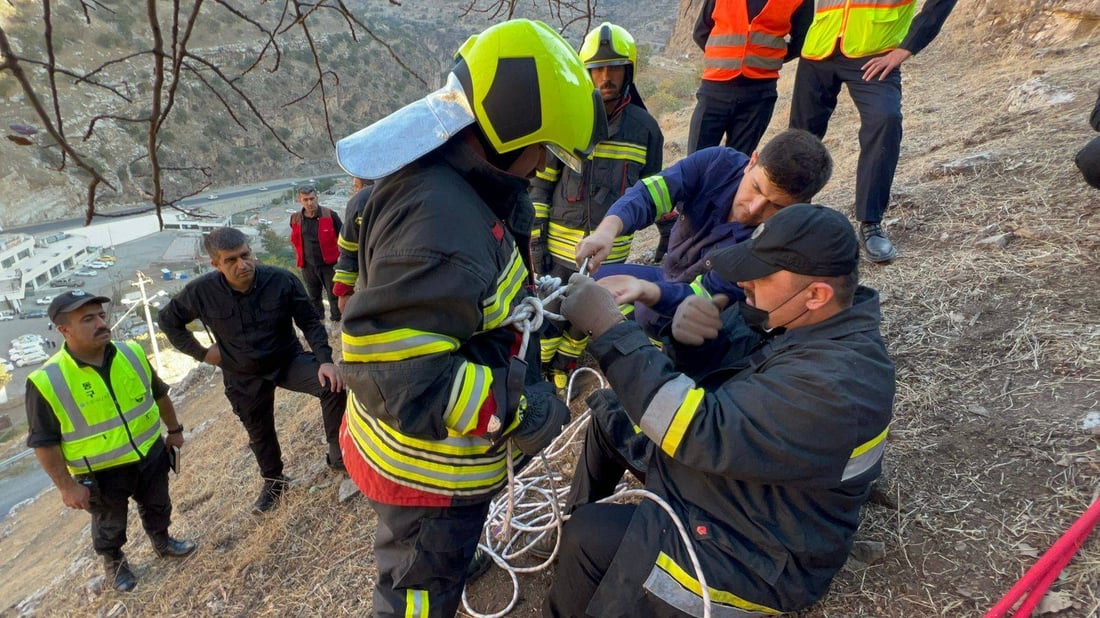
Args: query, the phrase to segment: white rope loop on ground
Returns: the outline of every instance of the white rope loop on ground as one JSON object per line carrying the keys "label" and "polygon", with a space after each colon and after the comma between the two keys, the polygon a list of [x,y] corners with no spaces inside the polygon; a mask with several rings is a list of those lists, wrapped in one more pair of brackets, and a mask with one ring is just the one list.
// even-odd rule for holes
{"label": "white rope loop on ground", "polygon": [[[484,529],[485,541],[477,546],[507,573],[513,586],[510,602],[500,611],[487,615],[471,609],[465,588],[462,595],[463,608],[474,618],[501,618],[509,613],[518,601],[518,574],[542,571],[556,560],[560,547],[562,524],[569,516],[562,513],[570,485],[555,464],[579,440],[583,445],[583,433],[592,417],[590,408],[568,424],[557,438],[517,474],[514,469],[511,448],[507,448],[508,488],[491,502]],[[565,320],[560,314],[546,310],[545,306],[564,294],[568,287],[559,278],[543,275],[536,280],[538,295],[524,298],[500,327],[511,326],[523,334],[518,358],[525,358],[531,334],[541,328],[544,319]],[[670,505],[659,496],[646,490],[625,488],[625,483],[619,486],[615,494],[598,502],[605,503],[638,496],[657,502],[672,520],[685,545],[701,588],[704,618],[711,618],[711,604],[709,590],[690,537],[685,527]],[[556,534],[553,552],[544,560],[535,566],[517,566],[512,562],[528,554],[551,531]],[[596,376],[602,388],[607,388],[606,380],[600,373],[590,367],[580,367],[571,374],[566,393],[566,404],[571,401],[576,378],[586,371]],[[587,270],[587,261],[582,273]]]}

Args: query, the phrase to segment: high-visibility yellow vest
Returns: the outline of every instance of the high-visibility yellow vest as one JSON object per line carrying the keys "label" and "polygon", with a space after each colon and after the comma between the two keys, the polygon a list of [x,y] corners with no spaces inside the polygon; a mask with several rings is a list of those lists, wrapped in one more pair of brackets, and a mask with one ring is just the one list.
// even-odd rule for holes
{"label": "high-visibility yellow vest", "polygon": [[705,48],[702,79],[712,81],[726,81],[741,75],[755,79],[777,79],[787,51],[785,38],[791,31],[791,17],[801,4],[801,0],[769,0],[759,14],[750,23],[746,2],[742,0],[720,1],[716,2],[711,17],[715,25],[709,34]]}
{"label": "high-visibility yellow vest", "polygon": [[808,32],[802,51],[802,58],[819,60],[832,55],[839,38],[842,55],[852,58],[865,57],[897,48],[907,35],[915,13],[916,0],[819,0],[814,20]]}
{"label": "high-visibility yellow vest", "polygon": [[61,449],[69,472],[73,474],[102,470],[138,461],[145,456],[160,435],[160,414],[152,393],[152,370],[142,349],[135,343],[127,342],[122,344],[112,343],[118,349],[110,368],[110,389],[93,367],[80,367],[64,348],[48,360],[45,365],[31,373],[29,378],[50,405],[59,421],[62,434]]}

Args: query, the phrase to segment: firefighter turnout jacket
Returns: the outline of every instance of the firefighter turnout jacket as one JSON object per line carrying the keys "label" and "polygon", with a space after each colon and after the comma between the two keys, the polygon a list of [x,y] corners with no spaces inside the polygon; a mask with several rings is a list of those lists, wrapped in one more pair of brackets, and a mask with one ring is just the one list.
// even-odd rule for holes
{"label": "firefighter turnout jacket", "polygon": [[525,179],[499,171],[480,158],[459,137],[379,181],[363,207],[359,241],[359,292],[350,298],[343,319],[343,372],[350,391],[341,442],[349,475],[369,499],[388,504],[411,506],[451,506],[485,501],[506,483],[506,453],[485,437],[492,416],[503,419],[506,434],[520,423],[526,402],[522,397],[523,386],[538,382],[538,335],[531,336],[527,351],[528,372],[516,371],[512,362],[522,340],[519,331],[501,325],[528,292],[529,272],[518,246],[526,246],[534,215]]}
{"label": "firefighter turnout jacket", "polygon": [[111,342],[117,352],[110,367],[110,384],[106,383],[94,367],[78,364],[64,347],[39,368],[27,377],[51,407],[60,424],[62,453],[70,474],[88,473],[136,462],[143,459],[160,436],[160,413],[153,394],[153,372],[141,347],[133,342]]}
{"label": "firefighter turnout jacket", "polygon": [[[554,159],[532,179],[530,194],[535,208],[535,226],[532,231],[533,262],[538,274],[549,274],[552,262],[572,273],[576,271],[575,245],[596,228],[611,205],[641,178],[657,173],[662,169],[664,139],[656,120],[641,106],[627,102],[609,120],[609,138],[596,145],[579,174]],[[626,262],[630,249],[633,234],[625,234],[616,239],[606,263]]]}
{"label": "firefighter turnout jacket", "polygon": [[345,210],[345,214],[338,241],[339,257],[335,266],[333,280],[333,293],[337,296],[349,296],[353,293],[358,276],[358,269],[359,233],[362,222],[362,211],[372,191],[372,186],[367,186],[357,192],[350,198]]}
{"label": "firefighter turnout jacket", "polygon": [[[797,611],[820,599],[847,558],[872,481],[879,475],[895,392],[895,370],[879,331],[881,317],[877,292],[860,287],[852,307],[820,323],[790,330],[763,342],[750,355],[697,381],[675,369],[672,360],[654,347],[636,325],[625,321],[590,343],[589,349],[598,359],[627,415],[653,443],[644,486],[667,501],[686,527],[709,587],[713,616],[742,616]],[[701,586],[683,542],[665,512],[652,500],[640,503],[621,545],[588,608],[592,616],[631,616],[641,595],[653,594],[687,615],[702,616]],[[735,305],[723,313],[724,323],[746,329]]]}

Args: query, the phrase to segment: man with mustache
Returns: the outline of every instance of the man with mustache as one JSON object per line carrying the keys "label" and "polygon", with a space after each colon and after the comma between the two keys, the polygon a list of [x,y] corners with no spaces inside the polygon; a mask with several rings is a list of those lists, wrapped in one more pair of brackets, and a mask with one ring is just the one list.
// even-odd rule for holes
{"label": "man with mustache", "polygon": [[[327,333],[300,280],[287,270],[256,263],[246,236],[237,229],[226,227],[211,231],[203,241],[215,270],[193,280],[160,311],[159,324],[173,345],[182,352],[202,362],[221,367],[226,397],[246,430],[264,482],[253,509],[259,514],[273,509],[285,491],[289,480],[283,473],[283,460],[274,421],[275,386],[319,397],[328,450],[325,459],[330,468],[342,471],[344,467],[337,437],[346,401],[341,373],[333,363]],[[216,342],[208,348],[199,343],[186,325],[200,318]],[[294,330],[295,324],[304,333],[312,351],[304,351]]]}
{"label": "man with mustache", "polygon": [[[184,444],[183,425],[179,423],[166,385],[152,369],[141,347],[134,342],[113,343],[103,305],[111,300],[76,289],[59,295],[50,304],[47,315],[66,340],[62,349],[27,377],[25,404],[28,421],[28,445],[61,494],[62,501],[68,508],[88,510],[92,517],[91,534],[95,552],[104,558],[107,585],[119,591],[131,591],[137,583],[121,549],[126,540],[128,501],[132,497],[138,504],[142,525],[159,557],[184,557],[196,549],[194,541],[175,539],[168,534],[172,509],[168,486],[169,455],[165,445],[177,449]],[[161,424],[168,428],[166,440],[161,437]]]}
{"label": "man with mustache", "polygon": [[[575,172],[555,159],[537,173],[529,192],[537,210],[531,245],[536,271],[565,279],[578,270],[574,260],[576,244],[598,226],[611,205],[636,182],[661,170],[663,158],[663,136],[657,122],[646,109],[634,83],[637,58],[635,41],[628,31],[620,26],[604,22],[587,35],[580,49],[580,57],[602,99],[608,120],[608,137],[596,146],[590,158],[584,160],[580,172]],[[551,324],[542,341],[542,364],[559,391],[565,388],[568,374],[575,366],[584,346],[584,334]],[[606,261],[612,263],[625,262],[630,252],[632,233],[614,238],[614,246]],[[668,227],[675,221],[669,218]]]}

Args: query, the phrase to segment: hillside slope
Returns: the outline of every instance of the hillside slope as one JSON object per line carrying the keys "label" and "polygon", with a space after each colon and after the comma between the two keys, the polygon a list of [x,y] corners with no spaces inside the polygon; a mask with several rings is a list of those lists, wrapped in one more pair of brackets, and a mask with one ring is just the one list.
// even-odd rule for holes
{"label": "hillside slope", "polygon": [[[1079,424],[1087,413],[1100,411],[1100,193],[1082,183],[1072,163],[1074,152],[1093,135],[1085,122],[1100,87],[1100,35],[1088,28],[1032,45],[1017,37],[985,38],[989,2],[962,2],[939,40],[905,65],[905,141],[888,224],[902,254],[891,266],[863,265],[863,280],[883,292],[886,341],[898,364],[898,393],[887,455],[884,499],[866,508],[859,538],[862,554],[836,578],[829,596],[801,616],[974,616],[986,611],[1095,498],[1100,479],[1099,439]],[[261,519],[248,513],[258,485],[243,431],[225,404],[218,378],[206,378],[184,389],[180,412],[190,431],[184,474],[173,481],[176,530],[199,540],[200,551],[181,565],[155,560],[132,513],[129,552],[141,580],[134,594],[88,592],[101,570],[89,547],[85,514],[67,511],[52,490],[8,520],[0,540],[0,606],[13,616],[21,598],[40,615],[304,616],[365,615],[371,606],[373,515],[362,497],[338,503],[338,478],[324,469],[317,405],[298,395],[279,394],[276,414],[290,473],[298,480],[283,507]],[[1100,541],[1094,535],[1064,572],[1050,601],[1060,617],[1094,616],[1100,608]],[[845,98],[825,139],[836,160],[836,173],[817,200],[851,213],[857,125],[854,109]],[[472,602],[482,610],[503,605],[511,591],[507,577],[495,570],[470,590]],[[520,600],[513,616],[537,617],[548,574],[520,577]],[[781,98],[770,133],[785,127],[792,72],[788,69],[780,83]],[[661,119],[673,143],[685,141],[687,112]]]}

